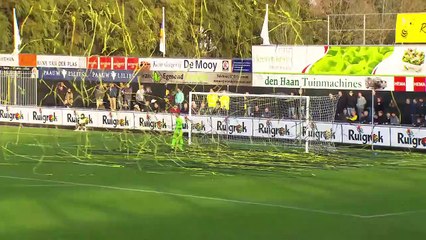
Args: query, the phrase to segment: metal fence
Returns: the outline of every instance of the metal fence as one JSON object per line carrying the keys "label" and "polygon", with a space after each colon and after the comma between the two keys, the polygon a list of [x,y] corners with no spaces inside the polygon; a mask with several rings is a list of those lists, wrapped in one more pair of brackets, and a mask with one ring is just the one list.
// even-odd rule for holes
{"label": "metal fence", "polygon": [[19,68],[2,68],[0,71],[0,104],[7,105],[16,105],[31,106],[37,105],[37,69]]}

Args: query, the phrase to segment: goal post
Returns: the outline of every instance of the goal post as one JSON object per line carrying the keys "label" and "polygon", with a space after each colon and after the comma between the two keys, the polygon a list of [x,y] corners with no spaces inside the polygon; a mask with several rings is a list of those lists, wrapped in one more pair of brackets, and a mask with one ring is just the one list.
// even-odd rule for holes
{"label": "goal post", "polygon": [[269,94],[246,94],[223,92],[190,92],[189,97],[190,112],[187,118],[188,132],[188,143],[193,145],[216,144],[224,144],[244,146],[259,145],[269,148],[286,148],[299,149],[309,152],[317,145],[323,145],[320,149],[327,149],[333,145],[333,141],[323,141],[329,134],[325,131],[332,131],[331,126],[329,130],[324,130],[324,126],[317,127],[316,121],[329,122],[334,120],[337,98],[328,96],[308,96]]}

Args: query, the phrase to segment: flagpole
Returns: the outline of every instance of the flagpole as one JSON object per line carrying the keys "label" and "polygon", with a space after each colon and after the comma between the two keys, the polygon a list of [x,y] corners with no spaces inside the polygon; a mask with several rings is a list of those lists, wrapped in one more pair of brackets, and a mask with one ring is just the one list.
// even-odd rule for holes
{"label": "flagpole", "polygon": [[165,7],[162,7],[162,18],[163,32],[164,48],[163,54],[163,58],[165,57],[166,41],[165,42],[166,37],[165,36],[166,32],[165,29],[166,31],[165,26]]}

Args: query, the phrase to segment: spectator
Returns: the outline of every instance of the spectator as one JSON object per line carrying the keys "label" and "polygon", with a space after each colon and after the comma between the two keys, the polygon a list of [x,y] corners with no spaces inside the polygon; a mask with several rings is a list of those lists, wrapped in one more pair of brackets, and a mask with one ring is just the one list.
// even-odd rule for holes
{"label": "spectator", "polygon": [[70,88],[68,88],[67,93],[65,95],[64,106],[69,107],[67,108],[72,107],[74,101],[73,94]]}
{"label": "spectator", "polygon": [[145,102],[142,109],[143,112],[152,112],[152,109],[149,101],[145,101]]}
{"label": "spectator", "polygon": [[411,99],[407,98],[405,102],[404,107],[402,109],[402,124],[412,124],[411,107]]}
{"label": "spectator", "polygon": [[[223,95],[219,98],[220,106],[221,110],[225,112],[225,111],[229,111],[230,103],[230,97],[227,95]],[[226,92],[224,91],[221,93],[225,94]]]}
{"label": "spectator", "polygon": [[131,84],[126,84],[124,87],[123,91],[124,95],[124,101],[123,105],[124,109],[129,110],[131,109],[132,105],[131,106],[132,94],[132,89],[130,85]]}
{"label": "spectator", "polygon": [[426,103],[425,103],[423,98],[419,98],[420,110],[420,117],[426,120],[425,115],[426,117]]}
{"label": "spectator", "polygon": [[210,93],[207,96],[207,103],[209,111],[209,113],[212,113],[213,109],[215,109],[219,98],[218,97],[218,96],[214,91],[213,89],[210,89]]}
{"label": "spectator", "polygon": [[180,113],[184,114],[188,114],[189,112],[189,108],[188,103],[185,102],[183,105],[182,110],[181,108]]}
{"label": "spectator", "polygon": [[244,116],[246,117],[251,115],[251,110],[248,97],[249,93],[250,92],[246,92],[245,95],[247,96],[244,96]]}
{"label": "spectator", "polygon": [[162,111],[157,101],[158,100],[152,99],[154,100],[151,100],[152,105],[153,103],[152,112],[157,113],[161,113]]}
{"label": "spectator", "polygon": [[207,113],[206,105],[204,101],[202,101],[200,105],[199,111],[198,114],[202,115],[206,115]]}
{"label": "spectator", "polygon": [[[294,105],[291,105],[288,109],[288,113],[290,118],[295,119],[297,118],[296,113],[296,109]],[[290,96],[294,96],[295,95],[293,91],[292,93],[291,91]]]}
{"label": "spectator", "polygon": [[359,91],[356,105],[358,116],[362,116],[361,115],[365,109],[365,106],[367,102],[365,98],[361,92],[360,93]]}
{"label": "spectator", "polygon": [[[351,112],[347,118],[346,118],[348,122],[353,123],[359,120],[357,113],[355,109],[356,108],[350,108],[352,109]],[[348,109],[350,109],[349,107]],[[353,93],[352,94],[353,96]]]}
{"label": "spectator", "polygon": [[59,82],[56,87],[54,93],[55,106],[61,106],[64,102],[65,95],[67,91],[67,88],[63,82]]}
{"label": "spectator", "polygon": [[95,90],[95,94],[96,104],[96,109],[105,109],[104,102],[105,93],[106,93],[105,89],[103,85],[104,84],[98,84]]}
{"label": "spectator", "polygon": [[134,107],[134,111],[136,111],[140,112],[141,110],[138,104],[135,104]]}
{"label": "spectator", "polygon": [[388,112],[391,113],[397,113],[399,112],[397,106],[397,105],[394,100],[391,100],[389,104]]}
{"label": "spectator", "polygon": [[400,123],[400,121],[395,112],[391,112],[393,113],[390,113],[389,122],[391,125],[399,125]]}
{"label": "spectator", "polygon": [[165,105],[165,109],[166,111],[173,106],[174,106],[174,98],[169,89],[166,88],[164,97],[163,97]]}
{"label": "spectator", "polygon": [[375,110],[374,108],[375,112],[379,113],[377,112],[381,111],[384,112],[385,108],[384,110],[384,105],[381,97],[377,97],[376,103],[375,106]]}
{"label": "spectator", "polygon": [[181,110],[182,106],[182,105],[184,101],[184,95],[180,88],[177,88],[177,91],[175,95],[175,104],[178,105],[178,106]]}
{"label": "spectator", "polygon": [[261,113],[258,105],[257,104],[254,108],[254,111],[253,111],[251,116],[254,117],[261,117],[262,115],[262,113]]}
{"label": "spectator", "polygon": [[175,105],[171,108],[170,108],[169,112],[174,114],[179,113],[180,113],[180,110],[177,105]]}
{"label": "spectator", "polygon": [[410,109],[411,122],[414,126],[416,123],[417,117],[416,115],[417,101],[416,99],[412,99],[412,104],[411,102]]}
{"label": "spectator", "polygon": [[377,124],[387,124],[388,122],[388,120],[384,114],[384,112],[380,110],[380,111],[377,112],[376,120]]}
{"label": "spectator", "polygon": [[263,118],[272,118],[273,116],[268,107],[265,107],[264,112],[262,115]]}
{"label": "spectator", "polygon": [[197,105],[196,102],[192,102],[191,107],[191,112],[193,115],[197,115],[199,110]]}
{"label": "spectator", "polygon": [[416,109],[415,113],[416,117],[423,118],[425,118],[421,115],[423,115],[423,99],[421,98],[419,98],[416,104]]}
{"label": "spectator", "polygon": [[425,126],[424,123],[424,119],[423,119],[419,117],[417,117],[415,123],[413,125],[416,127],[421,127]]}
{"label": "spectator", "polygon": [[119,84],[117,100],[118,109],[121,110],[122,110],[124,102],[124,96],[123,98],[124,92],[124,87],[125,87],[123,83],[121,83]]}
{"label": "spectator", "polygon": [[152,93],[151,86],[150,88],[149,86],[145,88],[145,92],[144,96],[145,100],[149,101],[153,100],[150,98],[152,97]]}
{"label": "spectator", "polygon": [[116,111],[117,107],[117,102],[118,90],[114,83],[110,83],[109,92],[108,92],[110,104],[110,108],[112,111]]}
{"label": "spectator", "polygon": [[343,112],[346,106],[346,98],[343,94],[342,91],[339,91],[338,94],[338,100],[336,110],[336,120],[340,120],[344,119],[344,115]]}
{"label": "spectator", "polygon": [[348,114],[351,116],[353,116],[353,112],[356,108],[357,103],[357,99],[353,92],[354,91],[349,91],[349,94],[347,98],[347,106],[346,104]]}
{"label": "spectator", "polygon": [[360,123],[363,124],[367,124],[371,123],[371,118],[368,110],[364,110],[361,115],[360,118]]}
{"label": "spectator", "polygon": [[139,88],[136,93],[136,103],[141,106],[142,106],[142,109],[145,104],[145,90],[143,85],[140,85]]}

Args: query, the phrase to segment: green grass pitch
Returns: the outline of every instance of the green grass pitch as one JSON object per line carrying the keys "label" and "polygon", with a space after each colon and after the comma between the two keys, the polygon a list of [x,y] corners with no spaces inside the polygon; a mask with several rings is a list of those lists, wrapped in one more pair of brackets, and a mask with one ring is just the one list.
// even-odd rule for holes
{"label": "green grass pitch", "polygon": [[0,239],[205,239],[402,239],[426,239],[426,154],[409,152],[378,151],[374,154],[366,148],[339,148],[338,152],[327,156],[301,153],[297,150],[287,151],[267,151],[244,146],[225,147],[221,145],[209,146],[202,145],[187,147],[184,152],[174,152],[169,149],[170,136],[158,134],[95,131],[79,132],[64,129],[0,126]]}

